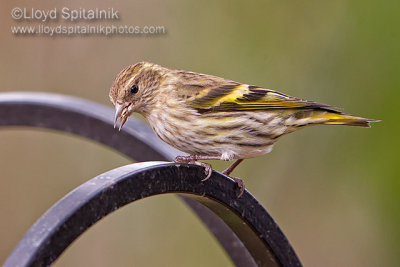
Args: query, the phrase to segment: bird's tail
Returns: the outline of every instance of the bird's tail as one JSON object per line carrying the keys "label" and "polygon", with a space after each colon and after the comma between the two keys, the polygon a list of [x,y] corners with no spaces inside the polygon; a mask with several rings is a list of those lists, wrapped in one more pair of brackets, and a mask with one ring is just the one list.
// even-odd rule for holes
{"label": "bird's tail", "polygon": [[370,127],[370,123],[373,122],[379,122],[379,120],[368,119],[360,117],[338,113],[324,112],[318,112],[315,114],[313,114],[314,119],[322,119],[324,120],[319,123],[323,124],[332,125],[345,125],[349,126]]}

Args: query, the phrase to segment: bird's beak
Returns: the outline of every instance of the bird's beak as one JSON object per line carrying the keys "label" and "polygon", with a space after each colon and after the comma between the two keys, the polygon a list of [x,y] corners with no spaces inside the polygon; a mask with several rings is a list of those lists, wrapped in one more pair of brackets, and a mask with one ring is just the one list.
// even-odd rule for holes
{"label": "bird's beak", "polygon": [[117,103],[115,105],[115,114],[114,123],[114,127],[115,129],[118,122],[118,119],[120,119],[120,124],[119,129],[120,131],[123,125],[124,125],[126,121],[128,116],[126,110],[127,107],[129,107],[125,104],[121,104]]}

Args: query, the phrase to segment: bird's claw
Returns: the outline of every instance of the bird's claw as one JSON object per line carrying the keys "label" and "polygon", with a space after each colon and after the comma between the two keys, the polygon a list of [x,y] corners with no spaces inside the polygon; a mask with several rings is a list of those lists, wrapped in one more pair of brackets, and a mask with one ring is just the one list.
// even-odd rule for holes
{"label": "bird's claw", "polygon": [[206,177],[201,180],[203,182],[207,180],[211,177],[212,171],[212,167],[210,164],[194,160],[190,157],[178,156],[174,159],[174,162],[181,163],[187,163],[197,165],[205,168],[205,171]]}
{"label": "bird's claw", "polygon": [[244,183],[242,179],[236,177],[228,176],[229,177],[236,182],[238,186],[240,191],[237,197],[238,198],[239,198],[243,195],[245,188],[245,187]]}
{"label": "bird's claw", "polygon": [[206,165],[202,165],[205,169],[206,177],[201,180],[203,182],[209,179],[212,173],[212,168],[210,164],[202,163]]}
{"label": "bird's claw", "polygon": [[192,161],[194,162],[189,162],[191,163],[199,166],[204,167],[205,171],[206,177],[201,180],[203,182],[209,179],[212,173],[212,168],[210,164],[198,161]]}

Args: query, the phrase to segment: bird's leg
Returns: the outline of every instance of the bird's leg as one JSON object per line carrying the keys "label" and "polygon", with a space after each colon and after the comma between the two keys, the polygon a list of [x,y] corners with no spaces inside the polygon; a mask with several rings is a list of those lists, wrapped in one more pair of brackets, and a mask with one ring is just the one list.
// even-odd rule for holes
{"label": "bird's leg", "polygon": [[238,159],[230,166],[225,170],[222,173],[228,176],[234,180],[237,183],[240,190],[238,197],[239,198],[243,195],[245,187],[244,184],[243,180],[239,178],[230,176],[230,173],[244,160],[242,159]]}
{"label": "bird's leg", "polygon": [[224,169],[223,174],[227,175],[228,177],[232,171],[243,161],[243,159],[239,159],[237,160],[230,166],[225,170]]}
{"label": "bird's leg", "polygon": [[198,161],[199,160],[221,160],[221,157],[219,156],[211,156],[195,155],[192,155],[188,156],[177,156],[174,161],[176,162],[183,163],[188,163],[193,164],[204,167],[205,169],[206,177],[201,181],[205,181],[210,178],[210,177],[212,173],[212,167],[210,164]]}

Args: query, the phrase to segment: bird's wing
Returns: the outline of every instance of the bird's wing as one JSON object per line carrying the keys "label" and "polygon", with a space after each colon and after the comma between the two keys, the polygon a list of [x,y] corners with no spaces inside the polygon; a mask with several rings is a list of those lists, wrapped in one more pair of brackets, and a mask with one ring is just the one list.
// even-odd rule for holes
{"label": "bird's wing", "polygon": [[242,84],[231,81],[227,81],[207,85],[201,84],[189,85],[187,84],[182,87],[181,92],[186,92],[186,104],[201,113],[208,112],[225,112],[257,110],[278,109],[292,109],[303,108],[322,109],[339,114],[341,112],[334,110],[332,106],[327,105],[304,100],[286,95],[279,92],[251,85]]}

